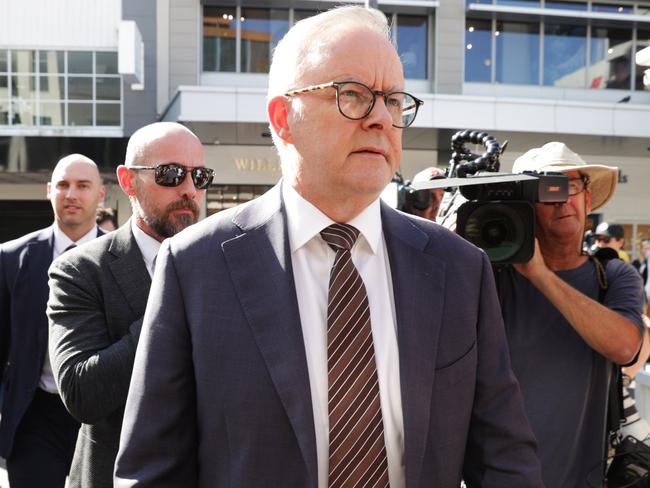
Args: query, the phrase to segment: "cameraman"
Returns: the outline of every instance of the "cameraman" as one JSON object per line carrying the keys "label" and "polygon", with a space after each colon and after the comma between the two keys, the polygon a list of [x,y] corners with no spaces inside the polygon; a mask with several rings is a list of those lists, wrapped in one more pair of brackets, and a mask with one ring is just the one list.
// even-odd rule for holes
{"label": "cameraman", "polygon": [[[435,222],[445,190],[441,189],[431,189],[409,192],[406,193],[404,211],[409,214],[418,216]],[[444,178],[444,171],[436,167],[429,167],[415,174],[412,183],[426,182],[432,180]]]}
{"label": "cameraman", "polygon": [[625,244],[625,239],[623,227],[618,224],[610,224],[606,222],[601,222],[596,228],[594,233],[595,239],[595,247],[594,251],[607,248],[612,249],[617,253],[619,258],[625,262],[630,264],[630,258],[626,251],[623,248]]}
{"label": "cameraman", "polygon": [[598,302],[599,284],[595,262],[581,252],[587,214],[605,204],[613,194],[617,182],[618,168],[586,164],[582,158],[561,142],[551,142],[540,148],[530,150],[515,161],[513,172],[534,171],[560,171],[569,177],[569,197],[565,203],[547,204],[536,203],[536,237],[535,254],[529,262],[502,269],[497,274],[500,298],[514,370],[523,391],[527,413],[537,438],[545,485],[550,488],[574,488],[587,486],[587,475],[601,464],[605,452],[607,399],[612,363],[627,364],[634,360],[641,343],[643,324],[641,317],[643,302],[641,280],[632,267],[615,258],[606,263],[607,290],[602,303]]}

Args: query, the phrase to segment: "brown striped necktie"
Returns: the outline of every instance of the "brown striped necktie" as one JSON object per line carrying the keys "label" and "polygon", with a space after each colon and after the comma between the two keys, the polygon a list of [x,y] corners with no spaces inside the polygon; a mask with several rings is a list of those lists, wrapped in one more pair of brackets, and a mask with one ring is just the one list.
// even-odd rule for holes
{"label": "brown striped necktie", "polygon": [[328,330],[328,399],[329,421],[329,488],[348,488],[357,487],[376,488],[389,486],[388,470],[378,383],[367,294],[363,281],[352,261],[350,250],[359,235],[358,229],[346,224],[333,224],[322,231],[321,236],[336,253],[329,281],[327,322]]}

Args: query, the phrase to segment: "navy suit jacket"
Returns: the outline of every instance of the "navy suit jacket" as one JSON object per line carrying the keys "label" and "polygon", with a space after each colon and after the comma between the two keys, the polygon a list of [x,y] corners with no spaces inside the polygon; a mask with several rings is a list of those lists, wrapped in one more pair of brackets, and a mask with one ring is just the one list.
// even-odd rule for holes
{"label": "navy suit jacket", "polygon": [[[48,345],[48,321],[46,315],[46,306],[48,298],[48,270],[53,257],[54,230],[51,226],[0,245],[0,365],[2,377],[2,415],[0,423],[0,457],[7,458],[11,452],[17,427],[30,404],[38,386]],[[104,234],[98,229],[98,235]]]}
{"label": "navy suit jacket", "polygon": [[[116,487],[317,487],[317,465],[314,426],[308,373],[290,255],[285,214],[279,185],[257,200],[197,223],[163,244],[159,253],[128,396],[116,468]],[[511,370],[490,264],[484,253],[438,225],[404,215],[382,204],[382,224],[390,262],[396,310],[404,428],[404,457],[407,487],[458,488],[462,476],[470,487],[542,487],[535,441],[524,413],[521,394]]]}

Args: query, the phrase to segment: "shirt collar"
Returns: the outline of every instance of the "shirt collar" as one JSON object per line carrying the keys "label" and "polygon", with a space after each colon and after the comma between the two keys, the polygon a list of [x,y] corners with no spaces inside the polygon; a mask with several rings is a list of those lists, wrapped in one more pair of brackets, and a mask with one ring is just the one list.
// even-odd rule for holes
{"label": "shirt collar", "polygon": [[133,235],[144,259],[147,269],[152,269],[154,260],[161,246],[161,242],[160,242],[146,233],[136,225],[135,218],[131,218],[131,227]]}
{"label": "shirt collar", "polygon": [[[328,217],[315,206],[301,196],[286,180],[282,182],[282,194],[287,214],[290,248],[292,253],[303,246],[325,228],[335,222]],[[359,214],[347,223],[357,228],[372,253],[376,255],[382,233],[380,207],[380,201],[378,197]]]}
{"label": "shirt collar", "polygon": [[59,224],[55,221],[53,226],[54,240],[54,252],[56,256],[60,255],[72,245],[80,245],[92,240],[97,236],[98,230],[96,225],[92,227],[90,231],[76,241],[71,240],[58,225]]}

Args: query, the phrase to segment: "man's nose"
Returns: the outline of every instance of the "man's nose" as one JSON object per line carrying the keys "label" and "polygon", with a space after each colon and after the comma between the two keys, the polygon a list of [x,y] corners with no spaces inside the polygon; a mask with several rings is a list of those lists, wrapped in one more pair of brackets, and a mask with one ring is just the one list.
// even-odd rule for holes
{"label": "man's nose", "polygon": [[195,199],[197,191],[192,178],[191,172],[188,171],[182,183],[178,187],[183,197],[193,200]]}
{"label": "man's nose", "polygon": [[369,127],[390,128],[393,123],[392,115],[387,106],[384,96],[375,93],[375,103],[371,111],[365,119],[364,119]]}

